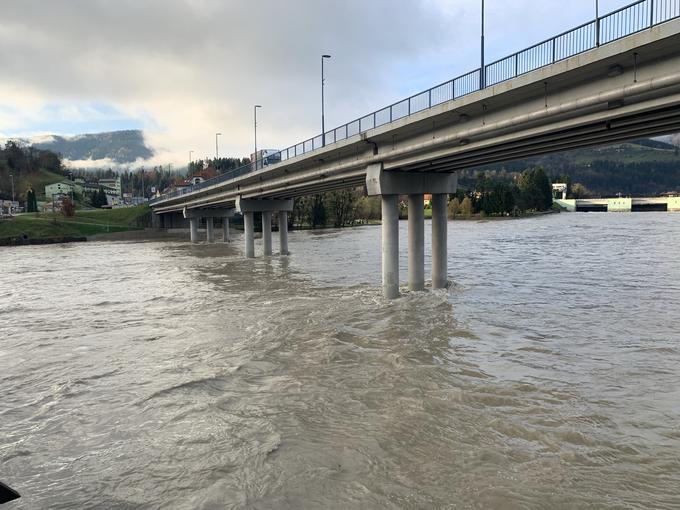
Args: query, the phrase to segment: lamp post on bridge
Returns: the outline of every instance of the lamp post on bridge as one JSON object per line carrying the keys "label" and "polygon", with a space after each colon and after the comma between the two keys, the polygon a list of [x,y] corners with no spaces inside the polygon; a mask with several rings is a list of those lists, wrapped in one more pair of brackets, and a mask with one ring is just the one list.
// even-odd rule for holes
{"label": "lamp post on bridge", "polygon": [[599,47],[600,45],[600,30],[599,9],[599,0],[595,0],[595,6],[596,22],[595,20],[596,26],[596,46]]}
{"label": "lamp post on bridge", "polygon": [[[220,136],[223,134],[219,133],[215,133],[215,146],[216,150],[215,155],[216,161],[219,157],[218,142],[218,136]],[[217,165],[217,162],[216,163]]]}
{"label": "lamp post on bridge", "polygon": [[324,69],[324,59],[330,59],[332,55],[325,54],[321,56],[321,106],[322,140],[322,147],[325,147],[325,130],[324,107],[324,86],[325,82]]}
{"label": "lamp post on bridge", "polygon": [[484,31],[484,19],[485,11],[484,0],[481,0],[481,45],[480,43],[481,51],[481,56],[480,79],[480,90],[484,89],[486,85],[485,74],[485,54]]}
{"label": "lamp post on bridge", "polygon": [[257,109],[263,107],[260,105],[254,105],[254,109],[253,107],[254,113],[254,157],[253,155],[254,170],[257,170]]}

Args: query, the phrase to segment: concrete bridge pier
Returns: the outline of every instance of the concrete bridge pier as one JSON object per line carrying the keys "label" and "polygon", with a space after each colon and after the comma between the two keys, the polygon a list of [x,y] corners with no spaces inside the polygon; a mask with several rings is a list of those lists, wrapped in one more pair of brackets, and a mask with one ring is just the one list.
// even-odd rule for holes
{"label": "concrete bridge pier", "polygon": [[432,288],[435,289],[445,288],[448,280],[447,265],[447,248],[448,212],[447,202],[448,198],[447,194],[440,193],[432,194]]}
{"label": "concrete bridge pier", "polygon": [[214,233],[214,221],[212,217],[206,217],[206,239],[207,243],[211,244],[215,242]]}
{"label": "concrete bridge pier", "polygon": [[262,221],[263,243],[263,256],[272,256],[272,211],[262,211]]}
{"label": "concrete bridge pier", "polygon": [[382,239],[382,277],[383,295],[388,299],[393,299],[399,296],[399,223],[398,194],[381,195],[381,201],[382,223],[381,229]]}
{"label": "concrete bridge pier", "polygon": [[279,237],[280,251],[280,255],[288,255],[288,211],[279,211],[278,215]]}
{"label": "concrete bridge pier", "polygon": [[190,228],[190,237],[191,243],[198,243],[198,226],[199,218],[197,217],[192,217],[194,218],[189,218]]}
{"label": "concrete bridge pier", "polygon": [[272,255],[272,241],[271,226],[272,212],[279,212],[279,223],[284,216],[286,220],[286,228],[284,237],[280,239],[283,255],[283,247],[287,255],[287,213],[293,210],[293,199],[251,199],[243,198],[239,196],[236,200],[236,210],[244,215],[244,227],[246,231],[246,257],[254,257],[254,248],[252,239],[254,235],[252,222],[254,213],[258,212],[262,213],[263,232],[263,252],[266,257]]}
{"label": "concrete bridge pier", "polygon": [[420,291],[424,290],[424,194],[412,194],[408,196],[408,288],[412,291]]}
{"label": "concrete bridge pier", "polygon": [[245,252],[245,258],[254,258],[255,254],[254,243],[254,212],[243,212],[244,224]]}
{"label": "concrete bridge pier", "polygon": [[408,261],[409,289],[417,291],[424,289],[424,212],[423,193],[433,193],[433,205],[433,288],[445,287],[447,279],[447,270],[446,259],[447,199],[449,193],[455,193],[457,188],[457,175],[453,173],[441,173],[385,171],[381,162],[367,166],[366,179],[367,194],[371,196],[381,195],[382,213],[382,282],[384,298],[392,299],[399,296],[398,224],[398,195],[409,195],[408,244]]}
{"label": "concrete bridge pier", "polygon": [[230,241],[229,222],[229,218],[224,216],[222,225],[223,231],[223,242],[225,243],[229,243]]}
{"label": "concrete bridge pier", "polygon": [[198,243],[198,225],[202,217],[206,219],[206,239],[208,243],[215,243],[214,224],[214,218],[223,218],[223,222],[226,222],[228,230],[228,218],[233,217],[235,213],[234,209],[216,208],[194,209],[189,209],[185,207],[182,212],[184,218],[189,219],[190,227],[190,235],[192,243]]}

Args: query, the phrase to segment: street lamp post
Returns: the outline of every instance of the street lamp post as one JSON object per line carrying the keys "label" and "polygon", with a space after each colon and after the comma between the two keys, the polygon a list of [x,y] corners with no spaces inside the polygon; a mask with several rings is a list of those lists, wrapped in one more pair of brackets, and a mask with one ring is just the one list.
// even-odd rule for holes
{"label": "street lamp post", "polygon": [[254,105],[254,109],[253,107],[254,113],[254,153],[253,158],[254,168],[256,171],[257,167],[257,109],[263,107],[260,105]]}
{"label": "street lamp post", "polygon": [[480,79],[480,89],[484,89],[486,85],[485,74],[485,54],[484,31],[484,17],[485,13],[484,4],[484,0],[481,0],[481,56]]}
{"label": "street lamp post", "polygon": [[324,106],[324,87],[325,83],[324,68],[324,59],[330,59],[331,55],[326,54],[321,56],[321,107],[322,141],[322,146],[325,146],[325,129]]}
{"label": "street lamp post", "polygon": [[600,30],[599,9],[599,0],[595,0],[595,4],[596,24],[596,46],[599,47],[600,45]]}
{"label": "street lamp post", "polygon": [[[215,155],[216,160],[219,159],[218,142],[218,136],[221,136],[221,133],[216,133],[215,136],[216,157]],[[217,162],[216,163],[217,165]]]}
{"label": "street lamp post", "polygon": [[11,181],[12,195],[12,203],[10,206],[9,211],[10,217],[13,213],[13,206],[15,199],[14,183],[13,174],[10,174]]}

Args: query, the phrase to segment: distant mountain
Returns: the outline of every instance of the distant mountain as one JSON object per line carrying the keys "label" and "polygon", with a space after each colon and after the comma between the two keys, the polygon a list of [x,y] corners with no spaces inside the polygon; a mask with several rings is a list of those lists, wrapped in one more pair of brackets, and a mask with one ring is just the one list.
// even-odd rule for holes
{"label": "distant mountain", "polygon": [[120,164],[132,163],[139,159],[148,159],[154,155],[153,150],[146,145],[142,130],[125,130],[119,131],[69,136],[43,136],[26,142],[40,149],[46,149],[62,155],[66,159],[70,161],[81,161],[109,159],[114,162]]}

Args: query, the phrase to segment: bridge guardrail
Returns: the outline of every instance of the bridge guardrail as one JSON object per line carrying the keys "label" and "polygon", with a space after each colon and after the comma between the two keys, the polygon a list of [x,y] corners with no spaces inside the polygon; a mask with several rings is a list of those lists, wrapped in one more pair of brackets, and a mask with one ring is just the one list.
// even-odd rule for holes
{"label": "bridge guardrail", "polygon": [[[680,0],[639,0],[626,6],[489,64],[484,66],[484,84],[486,88],[535,70],[671,20],[680,17]],[[477,91],[481,90],[480,68],[467,73],[330,130],[325,133],[326,145],[338,142],[369,130]],[[324,137],[320,134],[264,158],[203,182],[151,200],[150,204],[196,191],[240,176],[260,168],[322,148]]]}

